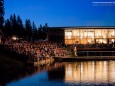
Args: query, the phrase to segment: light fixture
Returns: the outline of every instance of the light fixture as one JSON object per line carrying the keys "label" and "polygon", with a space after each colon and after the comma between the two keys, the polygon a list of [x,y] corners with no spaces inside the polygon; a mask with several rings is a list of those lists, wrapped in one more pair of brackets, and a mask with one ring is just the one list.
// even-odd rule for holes
{"label": "light fixture", "polygon": [[14,41],[18,39],[16,36],[12,36],[12,40],[14,40]]}

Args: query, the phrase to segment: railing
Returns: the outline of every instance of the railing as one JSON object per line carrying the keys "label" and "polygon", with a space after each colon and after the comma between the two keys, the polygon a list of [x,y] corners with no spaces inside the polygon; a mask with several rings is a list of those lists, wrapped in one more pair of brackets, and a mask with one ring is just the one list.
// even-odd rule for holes
{"label": "railing", "polygon": [[115,51],[77,51],[78,56],[115,56]]}

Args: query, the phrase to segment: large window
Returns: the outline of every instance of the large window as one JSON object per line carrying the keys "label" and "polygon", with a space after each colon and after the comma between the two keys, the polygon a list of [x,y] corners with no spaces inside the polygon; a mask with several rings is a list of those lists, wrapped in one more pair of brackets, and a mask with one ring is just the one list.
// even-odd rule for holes
{"label": "large window", "polygon": [[72,31],[69,31],[65,32],[65,35],[66,39],[72,39]]}
{"label": "large window", "polygon": [[100,29],[77,29],[65,30],[65,43],[68,44],[84,44],[91,43],[89,44],[98,43],[107,43],[114,42],[115,40],[115,29],[102,29],[98,28]]}
{"label": "large window", "polygon": [[115,29],[109,29],[108,32],[108,37],[111,38],[115,37]]}
{"label": "large window", "polygon": [[94,29],[88,29],[87,32],[87,43],[89,43],[93,44],[94,42]]}
{"label": "large window", "polygon": [[79,33],[79,29],[75,30],[72,30],[73,34],[74,43],[77,44],[81,43],[80,42],[80,38],[79,40],[80,34]]}
{"label": "large window", "polygon": [[108,38],[108,29],[102,29],[101,34],[102,32],[102,38],[105,38],[103,39]]}
{"label": "large window", "polygon": [[96,43],[107,43],[108,33],[108,29],[95,29],[95,37]]}
{"label": "large window", "polygon": [[80,38],[79,36],[80,40],[80,44],[86,44],[87,40],[87,30],[85,29],[80,29]]}
{"label": "large window", "polygon": [[72,31],[66,31],[65,34],[65,43],[68,44],[73,44]]}
{"label": "large window", "polygon": [[95,29],[95,38],[102,38],[102,34],[101,29]]}

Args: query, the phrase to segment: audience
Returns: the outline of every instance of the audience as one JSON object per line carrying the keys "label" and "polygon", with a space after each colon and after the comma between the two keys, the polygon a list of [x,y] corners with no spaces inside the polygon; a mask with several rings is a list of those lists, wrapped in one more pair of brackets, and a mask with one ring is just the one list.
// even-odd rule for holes
{"label": "audience", "polygon": [[[4,44],[6,49],[12,52],[14,52],[18,54],[23,55],[27,57],[28,57],[28,61],[37,62],[37,61],[49,59],[55,57],[68,57],[69,54],[68,53],[67,49],[64,48],[61,43],[59,43],[61,44],[47,41],[34,41],[30,42],[23,40],[14,41],[10,39],[6,39],[8,40],[5,40],[5,44]],[[115,44],[114,46],[115,43],[108,44],[100,43],[102,44],[97,43],[95,44],[73,44],[66,47],[69,47],[70,50],[74,49],[74,47],[79,48],[114,48]]]}
{"label": "audience", "polygon": [[26,55],[28,57],[28,61],[35,61],[33,62],[43,60],[55,57],[62,57],[66,56],[66,49],[65,49],[60,45],[62,44],[46,41],[38,41],[30,42],[22,40],[18,41],[14,41],[10,39],[8,39],[5,41],[5,45],[6,49],[8,49],[12,52],[16,52],[18,54]]}
{"label": "audience", "polygon": [[67,46],[71,49],[71,50],[75,48],[73,47],[80,48],[115,48],[115,42],[113,42],[109,44],[100,43],[92,44],[87,43],[89,44],[73,44]]}

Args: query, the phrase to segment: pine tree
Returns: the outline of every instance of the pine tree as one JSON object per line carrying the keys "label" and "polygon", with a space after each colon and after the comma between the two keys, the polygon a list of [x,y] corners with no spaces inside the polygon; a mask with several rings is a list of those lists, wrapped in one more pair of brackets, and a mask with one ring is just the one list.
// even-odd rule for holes
{"label": "pine tree", "polygon": [[42,27],[41,23],[39,28],[43,28]]}
{"label": "pine tree", "polygon": [[17,35],[20,37],[24,37],[25,33],[25,32],[22,20],[18,14],[17,21],[16,20],[17,24],[17,31],[18,29],[17,33],[18,31]]}
{"label": "pine tree", "polygon": [[38,37],[38,31],[36,26],[34,22],[33,22],[32,26],[33,34],[33,38],[35,41]]}
{"label": "pine tree", "polygon": [[10,22],[12,31],[12,35],[16,35],[17,30],[16,32],[16,25],[17,27],[16,22],[16,15],[14,14],[15,15],[11,15],[10,18]]}
{"label": "pine tree", "polygon": [[4,18],[4,0],[0,0],[0,30],[3,26]]}
{"label": "pine tree", "polygon": [[12,31],[11,27],[12,29],[10,21],[8,18],[5,23],[4,29],[5,33],[6,34],[4,34],[6,38],[12,36]]}
{"label": "pine tree", "polygon": [[25,23],[26,33],[26,39],[28,40],[32,40],[32,35],[33,35],[31,23],[29,19],[26,19]]}
{"label": "pine tree", "polygon": [[17,32],[18,32],[17,28],[17,24],[16,15],[14,13],[13,18],[13,22],[12,20],[13,26],[12,27],[13,31],[13,35],[16,35],[17,37]]}
{"label": "pine tree", "polygon": [[0,0],[0,34],[3,35],[2,31],[3,29],[4,17],[4,0]]}

